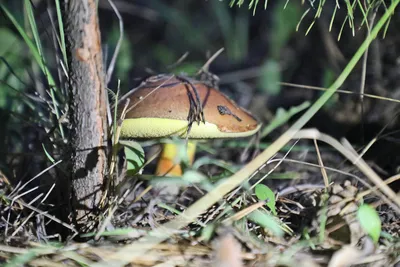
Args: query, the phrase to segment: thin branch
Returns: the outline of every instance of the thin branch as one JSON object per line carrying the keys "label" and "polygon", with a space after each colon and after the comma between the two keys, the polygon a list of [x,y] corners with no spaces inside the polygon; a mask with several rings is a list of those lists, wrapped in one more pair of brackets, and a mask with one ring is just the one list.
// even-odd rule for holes
{"label": "thin branch", "polygon": [[113,9],[117,17],[118,17],[120,34],[116,47],[109,66],[107,70],[106,84],[108,84],[111,79],[111,78],[114,68],[119,51],[123,40],[124,32],[123,21],[122,17],[119,12],[112,0],[108,0],[109,3]]}

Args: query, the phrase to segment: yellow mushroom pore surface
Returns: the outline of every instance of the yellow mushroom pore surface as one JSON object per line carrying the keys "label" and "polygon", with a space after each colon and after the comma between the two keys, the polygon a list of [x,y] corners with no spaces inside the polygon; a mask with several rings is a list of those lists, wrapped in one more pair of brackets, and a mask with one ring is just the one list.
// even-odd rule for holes
{"label": "yellow mushroom pore surface", "polygon": [[[129,118],[131,119],[126,119],[122,122],[121,133],[121,137],[142,138],[158,138],[174,136],[186,137],[188,126],[188,120],[182,120],[162,118]],[[223,132],[214,124],[207,122],[199,122],[201,123],[194,122],[191,129],[188,137],[195,139],[224,138],[233,138],[250,136],[256,133],[260,129],[261,125],[252,130],[244,132]]]}

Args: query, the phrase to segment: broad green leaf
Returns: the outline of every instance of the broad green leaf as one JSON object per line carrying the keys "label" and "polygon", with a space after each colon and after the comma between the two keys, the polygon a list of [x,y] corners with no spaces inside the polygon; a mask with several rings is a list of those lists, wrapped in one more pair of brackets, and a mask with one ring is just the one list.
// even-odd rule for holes
{"label": "broad green leaf", "polygon": [[247,216],[248,219],[261,226],[271,231],[275,236],[279,236],[279,237],[283,236],[283,231],[281,227],[275,218],[275,217],[272,216],[263,211],[259,210],[255,210]]}
{"label": "broad green leaf", "polygon": [[258,199],[263,201],[266,200],[267,202],[266,204],[270,209],[274,215],[277,215],[276,208],[275,194],[274,193],[269,187],[263,184],[257,184],[255,188],[255,193]]}
{"label": "broad green leaf", "polygon": [[130,141],[122,140],[124,141],[120,141],[120,144],[124,146],[124,150],[127,162],[127,172],[132,175],[137,174],[143,165],[145,160],[145,154],[143,149],[140,145],[140,144],[134,141],[128,140]]}
{"label": "broad green leaf", "polygon": [[381,221],[379,216],[377,212],[374,208],[369,205],[365,204],[364,204],[359,207],[357,214],[358,219],[362,227],[367,234],[372,238],[375,243],[377,243],[379,239],[381,231]]}

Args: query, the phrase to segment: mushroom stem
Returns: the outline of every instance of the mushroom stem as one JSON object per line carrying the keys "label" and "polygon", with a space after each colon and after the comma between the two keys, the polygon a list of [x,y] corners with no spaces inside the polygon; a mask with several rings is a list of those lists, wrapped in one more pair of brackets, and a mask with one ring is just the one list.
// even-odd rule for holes
{"label": "mushroom stem", "polygon": [[[160,158],[157,164],[156,173],[157,176],[182,176],[182,171],[180,163],[180,157],[179,148],[176,144],[170,143],[164,143]],[[187,146],[187,156],[189,165],[193,164],[196,148],[196,141],[188,141]]]}

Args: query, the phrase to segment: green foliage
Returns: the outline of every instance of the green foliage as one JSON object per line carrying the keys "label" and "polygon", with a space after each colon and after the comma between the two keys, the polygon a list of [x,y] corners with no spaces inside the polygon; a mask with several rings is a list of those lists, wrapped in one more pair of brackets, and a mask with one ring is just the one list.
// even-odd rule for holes
{"label": "green foliage", "polygon": [[205,181],[207,181],[207,177],[203,174],[199,172],[191,170],[186,170],[188,171],[185,171],[182,177],[183,180],[191,184],[196,183],[201,183]]}
{"label": "green foliage", "polygon": [[258,199],[262,201],[266,201],[266,206],[268,206],[273,214],[276,216],[277,215],[276,208],[276,201],[274,192],[267,186],[263,184],[257,184],[255,188],[255,193]]}
{"label": "green foliage", "polygon": [[274,235],[279,237],[283,236],[283,231],[280,225],[274,217],[264,211],[260,210],[255,210],[248,215],[247,218],[248,219],[272,232]]}
{"label": "green foliage", "polygon": [[152,52],[154,56],[161,64],[162,65],[166,66],[170,64],[175,61],[177,57],[173,51],[167,47],[161,44],[155,44]]}
{"label": "green foliage", "polygon": [[33,259],[38,256],[37,252],[35,250],[31,250],[26,253],[21,254],[14,257],[10,260],[8,262],[5,266],[4,264],[5,267],[18,266],[23,266]]}
{"label": "green foliage", "polygon": [[129,141],[124,140],[120,140],[119,142],[124,148],[124,150],[127,162],[127,173],[131,175],[136,175],[143,166],[145,159],[145,154],[143,149],[140,145],[140,144],[134,141],[129,140]]}
{"label": "green foliage", "polygon": [[6,28],[0,28],[0,37],[1,35],[0,44],[0,56],[4,56],[10,52],[18,50],[19,47],[20,49],[20,44],[16,35],[10,30]]}
{"label": "green foliage", "polygon": [[[333,83],[336,77],[336,76],[333,70],[329,68],[325,68],[323,78],[322,86],[325,88],[329,87],[329,85]],[[328,109],[327,110],[334,107],[338,100],[340,95],[339,94],[335,94],[324,106],[324,109]]]}
{"label": "green foliage", "polygon": [[[185,48],[190,47],[194,50],[204,51],[204,47],[207,47],[208,42],[207,35],[205,31],[207,29],[197,27],[196,23],[193,22],[193,18],[187,13],[181,11],[186,9],[184,5],[186,1],[182,1],[180,7],[173,7],[164,1],[156,0],[151,3],[157,10],[163,10],[158,14],[167,22],[167,27],[164,33],[171,38],[179,38],[179,41],[175,43]],[[170,62],[167,64],[171,64],[171,60]]]}
{"label": "green foliage", "polygon": [[43,143],[42,146],[46,156],[51,163],[54,164],[55,164],[56,161],[55,160],[46,149],[45,145]]}
{"label": "green foliage", "polygon": [[281,80],[281,75],[280,66],[278,62],[276,60],[272,59],[267,59],[262,66],[262,74],[259,79],[258,83],[260,88],[262,88],[263,91],[267,92],[271,95],[275,95],[279,94],[281,87],[279,83]]}
{"label": "green foliage", "polygon": [[68,63],[66,53],[66,47],[64,33],[64,28],[63,21],[61,13],[60,0],[55,0],[56,11],[58,24],[59,28],[59,36],[58,40],[62,55],[63,55],[63,60],[66,67],[68,68]]}
{"label": "green foliage", "polygon": [[35,19],[32,5],[29,0],[25,0],[24,5],[28,18],[29,25],[30,27],[30,31],[34,38],[33,42],[29,36],[29,32],[22,27],[15,17],[4,5],[0,3],[0,7],[6,15],[6,17],[10,20],[21,36],[28,47],[35,61],[43,73],[47,80],[49,91],[50,92],[52,112],[56,115],[56,118],[60,132],[62,138],[64,138],[64,130],[60,118],[61,117],[60,110],[56,97],[56,93],[59,99],[63,97],[57,89],[55,80],[52,76],[50,71],[46,63],[38,30]]}
{"label": "green foliage", "polygon": [[296,26],[301,17],[301,10],[298,4],[294,3],[288,4],[284,4],[283,2],[279,2],[279,4],[274,8],[273,17],[273,26],[270,35],[272,36],[270,46],[270,56],[276,60],[280,58],[281,51],[285,46],[288,42],[290,38],[296,30]]}
{"label": "green foliage", "polygon": [[188,62],[184,62],[180,64],[173,69],[173,73],[178,74],[185,73],[191,75],[195,74],[202,66],[204,64],[201,62],[192,61]]}
{"label": "green foliage", "polygon": [[381,232],[381,221],[379,216],[377,212],[374,208],[369,205],[365,204],[364,204],[359,207],[357,214],[357,217],[361,225],[364,230],[372,239],[375,243],[377,243],[379,239]]}
{"label": "green foliage", "polygon": [[224,39],[224,45],[228,58],[233,61],[238,61],[243,60],[247,56],[248,48],[248,38],[249,40],[248,31],[249,20],[247,12],[238,12],[238,14],[234,15],[231,14],[226,6],[217,1],[213,1],[209,3],[212,7],[212,12],[214,12],[216,19],[220,28],[221,33]]}
{"label": "green foliage", "polygon": [[33,13],[32,8],[30,1],[25,1],[26,8],[28,13],[29,21],[31,25],[31,29],[35,38],[35,43],[30,39],[28,34],[22,27],[15,18],[8,10],[4,5],[0,4],[0,8],[1,7],[8,18],[12,23],[18,31],[23,39],[30,50],[32,55],[43,72],[47,76],[49,80],[49,84],[54,86],[55,84],[54,80],[48,70],[46,65],[44,63],[44,58],[42,58],[43,53],[42,52],[39,37],[37,30],[36,23],[33,17]]}
{"label": "green foliage", "polygon": [[[20,56],[17,51],[19,51],[23,45],[15,34],[10,30],[6,28],[0,28],[0,57],[3,61],[0,61],[0,107],[9,110],[15,110],[17,107],[11,99],[17,96],[22,88],[22,85],[20,81],[15,75],[19,76],[24,70],[25,66],[21,62]],[[12,72],[16,75],[10,74],[11,71],[10,68],[12,68]]]}
{"label": "green foliage", "polygon": [[10,259],[2,266],[6,267],[23,266],[30,265],[30,261],[38,257],[58,253],[62,254],[66,258],[75,261],[83,266],[90,266],[93,264],[87,259],[83,256],[80,255],[74,251],[69,250],[63,251],[65,247],[61,244],[57,243],[49,243],[46,245],[39,245],[25,251],[20,254],[18,254]]}
{"label": "green foliage", "polygon": [[286,45],[289,40],[290,36],[292,36],[296,29],[296,25],[301,17],[301,10],[297,4],[285,5],[280,1],[278,5],[274,10],[272,27],[269,34],[273,38],[270,38],[269,54],[269,59],[265,61],[262,67],[262,74],[259,79],[259,87],[272,95],[277,95],[280,91],[281,87],[279,83],[281,80],[281,67],[279,63],[281,56],[282,50]]}
{"label": "green foliage", "polygon": [[210,241],[214,234],[214,233],[216,226],[216,225],[212,223],[207,225],[201,230],[201,235],[200,240],[206,242]]}

